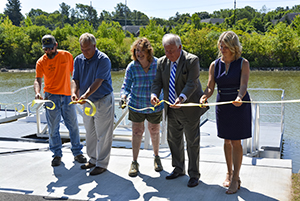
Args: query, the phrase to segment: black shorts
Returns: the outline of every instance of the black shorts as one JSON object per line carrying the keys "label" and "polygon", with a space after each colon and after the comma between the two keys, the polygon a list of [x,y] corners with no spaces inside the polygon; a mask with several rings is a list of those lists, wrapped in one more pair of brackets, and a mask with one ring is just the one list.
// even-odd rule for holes
{"label": "black shorts", "polygon": [[162,111],[154,113],[145,114],[143,113],[139,113],[129,109],[129,114],[128,119],[133,122],[143,122],[146,118],[147,120],[147,121],[153,124],[160,124],[160,123],[162,120]]}

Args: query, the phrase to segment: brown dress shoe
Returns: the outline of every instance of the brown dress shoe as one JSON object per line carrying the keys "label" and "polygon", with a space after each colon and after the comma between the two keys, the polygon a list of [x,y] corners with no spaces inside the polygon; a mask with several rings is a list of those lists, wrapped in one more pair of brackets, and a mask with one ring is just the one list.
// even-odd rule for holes
{"label": "brown dress shoe", "polygon": [[98,175],[106,171],[106,169],[104,168],[99,167],[95,167],[90,173],[90,175]]}
{"label": "brown dress shoe", "polygon": [[93,164],[89,162],[83,165],[81,165],[81,169],[89,169],[96,166],[94,165],[96,164]]}

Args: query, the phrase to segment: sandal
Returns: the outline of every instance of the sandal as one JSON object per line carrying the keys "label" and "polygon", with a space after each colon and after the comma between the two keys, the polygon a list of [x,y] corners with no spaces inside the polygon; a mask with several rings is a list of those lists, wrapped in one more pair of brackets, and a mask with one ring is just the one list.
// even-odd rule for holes
{"label": "sandal", "polygon": [[226,194],[235,194],[237,191],[238,189],[239,191],[241,183],[240,179],[236,180],[232,180],[230,185],[227,191],[226,190]]}
{"label": "sandal", "polygon": [[229,187],[232,179],[232,174],[228,173],[226,174],[226,178],[223,183],[223,187]]}

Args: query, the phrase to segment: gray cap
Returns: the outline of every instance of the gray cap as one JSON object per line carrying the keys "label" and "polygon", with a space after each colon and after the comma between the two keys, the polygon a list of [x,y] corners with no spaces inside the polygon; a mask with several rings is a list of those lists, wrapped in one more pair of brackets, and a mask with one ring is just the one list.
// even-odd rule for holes
{"label": "gray cap", "polygon": [[42,47],[45,48],[53,48],[55,46],[56,42],[55,38],[53,37],[55,36],[49,35],[45,35],[44,37],[43,35],[42,42]]}

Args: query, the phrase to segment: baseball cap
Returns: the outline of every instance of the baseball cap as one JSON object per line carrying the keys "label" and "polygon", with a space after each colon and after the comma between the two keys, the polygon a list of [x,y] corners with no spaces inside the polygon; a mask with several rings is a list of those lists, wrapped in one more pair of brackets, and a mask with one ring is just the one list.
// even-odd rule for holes
{"label": "baseball cap", "polygon": [[42,42],[42,47],[45,48],[53,48],[55,46],[56,42],[55,38],[53,37],[55,36],[49,35],[45,35],[44,37],[43,35]]}

